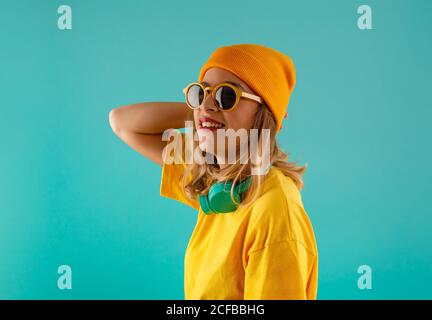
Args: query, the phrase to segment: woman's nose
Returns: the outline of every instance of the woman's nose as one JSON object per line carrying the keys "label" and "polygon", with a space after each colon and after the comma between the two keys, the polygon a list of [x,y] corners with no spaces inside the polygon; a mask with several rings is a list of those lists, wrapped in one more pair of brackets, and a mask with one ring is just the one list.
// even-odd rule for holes
{"label": "woman's nose", "polygon": [[200,107],[201,108],[206,111],[218,111],[218,108],[214,104],[213,98],[212,98],[210,93],[208,92],[207,91],[206,96],[202,103]]}

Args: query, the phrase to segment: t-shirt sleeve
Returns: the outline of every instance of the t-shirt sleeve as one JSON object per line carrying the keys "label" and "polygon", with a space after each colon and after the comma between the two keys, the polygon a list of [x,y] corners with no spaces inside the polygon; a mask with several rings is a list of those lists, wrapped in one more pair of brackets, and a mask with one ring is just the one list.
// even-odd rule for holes
{"label": "t-shirt sleeve", "polygon": [[168,198],[176,200],[190,206],[195,209],[198,210],[200,207],[198,199],[195,200],[191,199],[183,192],[181,184],[181,179],[187,165],[184,159],[184,134],[182,134],[182,150],[180,159],[179,163],[168,163],[165,158],[163,161],[161,177],[160,190],[160,195]]}
{"label": "t-shirt sleeve", "polygon": [[264,248],[254,252],[249,255],[249,259],[245,274],[245,281],[244,300],[274,300],[289,299],[302,300],[306,299],[311,300],[316,299],[317,283],[316,274],[316,270],[318,262],[315,255],[307,250],[302,244],[294,240],[288,240],[270,244]]}
{"label": "t-shirt sleeve", "polygon": [[300,205],[290,200],[286,200],[282,194],[277,192],[273,193],[269,192],[256,202],[250,228],[247,233],[244,250],[244,260],[245,280],[244,299],[261,299],[265,300],[274,299],[316,299],[317,286],[318,256],[313,231],[310,225],[308,218]]}

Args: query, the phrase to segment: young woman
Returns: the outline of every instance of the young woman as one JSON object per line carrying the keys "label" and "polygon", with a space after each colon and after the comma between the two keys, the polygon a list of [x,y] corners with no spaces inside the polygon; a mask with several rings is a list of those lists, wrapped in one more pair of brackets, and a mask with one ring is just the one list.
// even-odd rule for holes
{"label": "young woman", "polygon": [[[201,69],[198,80],[184,87],[185,103],[167,102],[149,102],[120,107],[110,111],[110,122],[114,132],[126,143],[146,157],[162,166],[160,194],[188,205],[198,210],[197,222],[186,251],[185,260],[185,299],[316,299],[318,275],[318,253],[313,229],[302,202],[300,191],[303,186],[302,175],[307,168],[288,161],[288,156],[280,148],[275,137],[282,127],[282,121],[287,115],[288,102],[296,81],[294,65],[288,56],[271,48],[254,44],[237,44],[218,48],[210,57]],[[235,138],[234,147],[227,142],[231,137],[218,138],[218,132],[238,132],[243,129],[250,133],[254,128],[258,133],[258,149],[263,160],[263,152],[267,150],[270,164],[264,172],[254,170],[251,153],[237,152],[234,161],[227,161],[228,148],[239,150],[242,143]],[[181,143],[180,163],[166,161],[171,153],[165,152],[168,144],[163,133],[166,129],[184,128],[187,120],[192,120],[192,149],[194,156],[191,161],[186,161],[186,133],[181,133],[177,141]],[[252,147],[251,133],[245,146]]]}

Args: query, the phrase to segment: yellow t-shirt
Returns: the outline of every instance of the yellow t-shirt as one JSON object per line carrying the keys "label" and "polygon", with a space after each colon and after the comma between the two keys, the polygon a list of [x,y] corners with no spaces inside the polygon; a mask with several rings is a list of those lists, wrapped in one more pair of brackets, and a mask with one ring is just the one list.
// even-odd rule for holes
{"label": "yellow t-shirt", "polygon": [[313,228],[303,206],[300,193],[292,180],[273,166],[267,174],[260,197],[248,209],[240,208],[230,213],[205,215],[201,209],[198,200],[191,200],[181,191],[180,178],[186,166],[183,155],[181,164],[163,164],[160,189],[160,195],[179,201],[190,206],[198,211],[197,222],[187,247],[184,262],[184,281],[185,299],[230,299],[234,300],[249,299],[316,299],[318,278],[318,253]]}

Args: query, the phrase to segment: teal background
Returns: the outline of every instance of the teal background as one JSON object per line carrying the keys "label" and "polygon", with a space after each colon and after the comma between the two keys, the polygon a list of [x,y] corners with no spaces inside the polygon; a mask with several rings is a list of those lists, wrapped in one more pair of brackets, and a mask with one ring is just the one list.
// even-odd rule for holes
{"label": "teal background", "polygon": [[[183,101],[182,88],[197,77],[202,64],[217,47],[237,43],[260,43],[284,52],[293,58],[297,71],[297,83],[289,107],[290,113],[278,140],[293,160],[308,164],[303,193],[304,204],[314,226],[319,250],[319,299],[430,299],[432,279],[430,184],[432,173],[431,131],[432,1],[381,0],[377,1],[183,1],[11,1],[0,0],[0,131],[0,299],[183,299],[183,256],[196,220],[196,212],[183,204],[159,196],[161,168],[143,157],[114,135],[108,123],[109,110],[118,106],[145,101]],[[369,4],[373,11],[373,30],[358,30],[357,9],[360,4]],[[72,6],[73,29],[62,31],[57,28],[57,8],[63,4]],[[359,290],[357,268],[363,264],[371,265],[373,273],[372,290]],[[72,267],[72,290],[59,290],[57,269],[62,263]]]}

